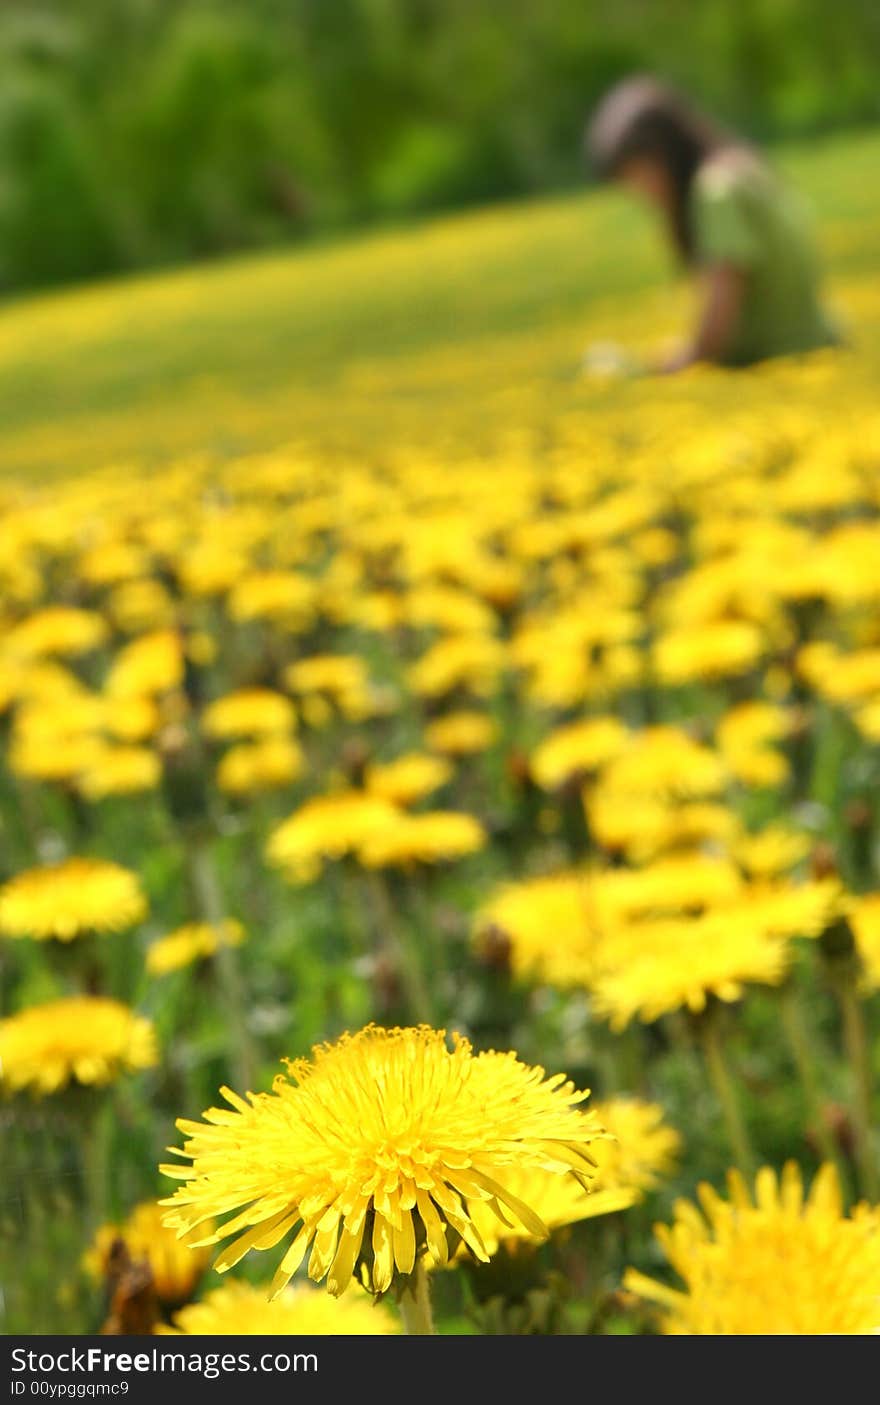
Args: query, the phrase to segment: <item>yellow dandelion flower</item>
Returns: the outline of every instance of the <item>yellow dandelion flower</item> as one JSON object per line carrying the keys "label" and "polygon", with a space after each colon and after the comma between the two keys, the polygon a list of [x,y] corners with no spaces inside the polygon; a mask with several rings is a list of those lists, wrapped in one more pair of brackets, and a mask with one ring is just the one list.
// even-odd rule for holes
{"label": "yellow dandelion flower", "polygon": [[800,883],[779,879],[754,880],[744,891],[741,899],[728,910],[732,918],[768,935],[779,937],[819,937],[840,910],[843,896],[840,882],[834,876]]}
{"label": "yellow dandelion flower", "polygon": [[729,860],[695,851],[662,856],[637,871],[619,868],[597,873],[594,878],[594,885],[609,915],[624,919],[681,912],[694,913],[713,907],[726,907],[739,899],[745,891],[744,880]]}
{"label": "yellow dandelion flower", "polygon": [[823,671],[816,683],[819,692],[832,701],[844,704],[856,704],[866,702],[880,693],[880,648],[875,647],[846,653],[834,654],[830,660],[827,671]]}
{"label": "yellow dandelion flower", "polygon": [[[589,1219],[630,1208],[640,1198],[636,1187],[601,1187],[597,1176],[594,1188],[587,1188],[572,1177],[563,1177],[540,1168],[506,1170],[498,1179],[506,1190],[529,1205],[549,1232]],[[492,1259],[502,1245],[508,1250],[520,1243],[539,1244],[546,1240],[547,1234],[537,1235],[522,1224],[511,1219],[509,1224],[504,1224],[485,1200],[468,1200],[467,1210],[472,1222],[480,1234],[488,1256]],[[462,1246],[459,1257],[468,1251]],[[601,1144],[597,1140],[594,1150]]]}
{"label": "yellow dandelion flower", "polygon": [[621,852],[634,862],[643,862],[666,850],[712,841],[731,842],[740,831],[740,822],[728,806],[715,802],[683,802],[675,799],[639,796],[637,805],[630,793],[619,793],[601,784],[590,789],[585,801],[590,830],[598,844],[611,853]]}
{"label": "yellow dandelion flower", "polygon": [[223,535],[216,539],[200,542],[177,562],[176,569],[181,588],[187,594],[198,597],[205,597],[224,593],[232,589],[248,569],[248,558],[242,551],[233,547]]}
{"label": "yellow dandelion flower", "polygon": [[779,984],[785,975],[789,954],[784,942],[724,911],[715,911],[694,919],[660,921],[640,924],[617,940],[606,969],[597,974],[591,986],[596,1009],[618,1031],[636,1017],[647,1024],[676,1009],[685,1008],[697,1013],[705,1009],[711,995],[728,1002],[740,999],[747,983]]}
{"label": "yellow dandelion flower", "polygon": [[635,534],[631,541],[632,548],[639,560],[650,566],[662,566],[675,559],[680,552],[681,544],[676,533],[666,528],[658,527],[647,527]]}
{"label": "yellow dandelion flower", "polygon": [[488,934],[499,931],[509,943],[512,969],[518,975],[564,986],[588,982],[595,969],[604,932],[602,917],[597,908],[594,890],[587,873],[567,872],[507,885],[484,905],[476,920],[477,947],[485,946]]}
{"label": "yellow dandelion flower", "polygon": [[425,727],[424,736],[425,744],[432,750],[446,756],[455,757],[476,754],[488,748],[496,738],[497,728],[492,718],[481,712],[462,710],[439,718]]}
{"label": "yellow dandelion flower", "polygon": [[862,962],[865,988],[872,991],[880,988],[880,894],[874,893],[850,899],[847,905],[847,914],[855,939],[858,952]]}
{"label": "yellow dandelion flower", "polygon": [[105,691],[114,698],[149,697],[176,689],[182,684],[184,673],[183,647],[179,636],[174,630],[159,630],[137,638],[118,651],[106,679]]}
{"label": "yellow dandelion flower", "polygon": [[470,815],[449,811],[437,811],[413,815],[403,815],[366,838],[358,848],[358,857],[366,867],[375,868],[398,866],[404,867],[417,863],[436,863],[452,861],[476,853],[486,845],[486,834],[479,822]]}
{"label": "yellow dandelion flower", "polygon": [[666,797],[672,796],[700,798],[716,794],[723,789],[726,778],[726,769],[722,758],[711,749],[695,741],[684,732],[672,726],[654,726],[633,735],[627,749],[608,763],[603,772],[603,781],[609,789],[621,794]]}
{"label": "yellow dandelion flower", "polygon": [[727,1201],[706,1183],[699,1187],[699,1208],[690,1201],[678,1201],[672,1226],[657,1225],[656,1234],[672,1268],[686,1286],[674,1289],[630,1269],[624,1279],[626,1289],[661,1307],[661,1330],[668,1335],[876,1335],[880,1297],[880,1210],[862,1204],[846,1215],[835,1167],[823,1165],[805,1196],[800,1169],[788,1162],[780,1176],[768,1166],[758,1171],[753,1194],[739,1172],[729,1172]]}
{"label": "yellow dandelion flower", "polygon": [[175,606],[172,598],[161,582],[147,578],[140,580],[132,580],[119,585],[109,595],[107,601],[107,613],[121,631],[131,634],[139,634],[153,630],[161,630],[173,624],[175,616]]}
{"label": "yellow dandelion flower", "polygon": [[9,880],[0,890],[0,929],[6,936],[69,941],[86,932],[119,932],[140,922],[146,914],[147,904],[137,876],[119,865],[99,859],[75,857],[53,866],[26,870]]}
{"label": "yellow dandelion flower", "polygon": [[781,740],[788,734],[791,724],[791,715],[783,706],[756,700],[741,704],[727,713],[721,720],[717,729],[717,740],[720,751],[732,775],[746,784],[757,786],[773,786],[781,784],[788,776],[790,768],[787,759],[769,744]]}
{"label": "yellow dandelion flower", "polygon": [[740,704],[729,710],[721,719],[716,730],[719,747],[725,753],[733,754],[754,749],[785,738],[791,729],[792,712],[779,704],[755,700]]}
{"label": "yellow dandelion flower", "polygon": [[294,1234],[272,1282],[272,1295],[280,1294],[310,1249],[308,1275],[338,1296],[356,1275],[374,1292],[386,1292],[397,1275],[412,1275],[421,1244],[436,1265],[448,1261],[447,1226],[458,1234],[480,1261],[490,1257],[467,1209],[468,1200],[498,1205],[502,1224],[519,1223],[544,1238],[547,1229],[530,1206],[498,1181],[513,1168],[536,1168],[587,1183],[592,1173],[591,1145],[603,1133],[595,1117],[578,1106],[587,1097],[561,1075],[547,1078],[543,1069],[522,1064],[513,1053],[473,1053],[468,1041],[456,1036],[450,1051],[444,1032],[426,1028],[388,1030],[372,1027],[314,1050],[312,1060],[290,1061],[288,1076],[277,1076],[271,1093],[249,1094],[247,1101],[223,1089],[232,1110],[208,1109],[204,1122],[179,1122],[186,1140],[181,1154],[192,1164],[162,1168],[182,1183],[169,1202],[168,1223],[186,1235],[207,1218],[231,1215],[205,1242],[235,1237],[214,1263],[219,1272],[233,1267],[250,1249],[267,1250]]}
{"label": "yellow dandelion flower", "polygon": [[495,624],[493,612],[483,602],[464,590],[449,586],[427,585],[412,590],[403,603],[403,615],[406,622],[415,627],[433,627],[448,634],[462,634],[470,632],[491,632]]}
{"label": "yellow dandelion flower", "polygon": [[233,919],[227,919],[221,924],[187,924],[150,944],[146,957],[146,968],[151,975],[162,975],[179,970],[203,958],[214,955],[221,946],[239,946],[244,941],[245,933],[241,924]]}
{"label": "yellow dandelion flower", "polygon": [[359,699],[369,691],[369,676],[366,663],[359,655],[317,655],[299,660],[287,666],[283,675],[284,684],[294,693],[305,696],[317,694],[326,695],[344,708],[348,702]]}
{"label": "yellow dandelion flower", "polygon": [[116,1000],[89,996],[73,996],[34,1006],[0,1021],[0,1086],[12,1092],[29,1088],[39,1095],[54,1093],[71,1082],[99,1086],[107,1084],[124,1072],[154,1067],[158,1059],[153,1024]]}
{"label": "yellow dandelion flower", "polygon": [[587,719],[559,729],[550,735],[534,752],[531,759],[531,769],[537,783],[546,790],[555,790],[573,778],[596,770],[624,750],[629,735],[625,726],[612,715]]}
{"label": "yellow dandelion flower", "polygon": [[480,696],[490,695],[505,661],[504,645],[488,634],[477,633],[451,636],[439,640],[411,667],[409,677],[410,685],[418,696],[441,697],[462,687]]}
{"label": "yellow dandelion flower", "polygon": [[267,736],[255,742],[240,743],[227,750],[217,765],[216,777],[219,788],[230,794],[242,795],[280,788],[293,782],[304,771],[305,761],[302,750],[293,739],[283,736]]}
{"label": "yellow dandelion flower", "polygon": [[294,881],[307,881],[318,874],[323,860],[340,858],[358,851],[369,837],[398,820],[401,814],[398,808],[386,800],[357,791],[351,790],[335,795],[314,798],[308,801],[277,827],[270,836],[266,848],[268,862],[279,867]]}
{"label": "yellow dandelion flower", "polygon": [[93,585],[111,585],[145,575],[150,569],[143,549],[129,542],[117,540],[103,542],[84,553],[78,563],[78,572],[82,579]]}
{"label": "yellow dandelion flower", "polygon": [[757,878],[768,878],[777,876],[792,868],[808,854],[812,845],[811,836],[790,829],[782,824],[768,826],[759,832],[744,834],[731,846],[732,854],[750,876]]}
{"label": "yellow dandelion flower", "polygon": [[4,650],[21,658],[35,658],[53,655],[72,656],[90,652],[105,642],[108,634],[107,625],[102,616],[92,611],[66,606],[57,605],[48,607],[30,616],[7,632],[4,641]]}
{"label": "yellow dandelion flower", "polygon": [[855,715],[856,724],[864,737],[870,742],[880,742],[880,695],[860,708]]}
{"label": "yellow dandelion flower", "polygon": [[267,1288],[239,1282],[230,1282],[207,1294],[200,1302],[186,1306],[175,1314],[171,1331],[181,1335],[246,1335],[299,1336],[330,1335],[334,1336],[389,1335],[399,1332],[399,1326],[389,1310],[380,1303],[374,1304],[363,1291],[355,1288],[338,1299],[304,1285],[287,1288],[273,1300],[269,1301]]}
{"label": "yellow dandelion flower", "polygon": [[364,784],[367,791],[400,806],[406,806],[425,797],[446,783],[453,774],[452,768],[446,760],[423,753],[412,752],[385,763],[375,763],[367,767]]}
{"label": "yellow dandelion flower", "polygon": [[736,869],[726,861],[696,854],[665,858],[639,871],[623,869],[570,871],[506,885],[485,904],[477,917],[477,946],[482,946],[500,932],[509,942],[512,969],[518,975],[559,986],[590,985],[597,973],[614,966],[622,940],[627,954],[640,931],[653,930],[643,919],[716,907],[723,911],[742,891],[744,884]]}
{"label": "yellow dandelion flower", "polygon": [[75,781],[92,767],[98,765],[105,749],[105,743],[95,734],[39,733],[16,727],[12,737],[9,753],[9,766],[13,773],[33,780],[48,781]]}
{"label": "yellow dandelion flower", "polygon": [[80,736],[87,733],[101,731],[105,717],[105,704],[101,696],[81,690],[49,700],[32,701],[19,708],[15,721],[16,732],[19,737],[37,740]]}
{"label": "yellow dandelion flower", "polygon": [[227,739],[287,733],[295,727],[296,715],[292,703],[283,695],[269,689],[253,688],[230,693],[208,704],[202,713],[201,726],[207,736],[217,739]]}
{"label": "yellow dandelion flower", "polygon": [[672,1173],[681,1150],[681,1138],[678,1132],[664,1120],[664,1110],[660,1105],[629,1097],[613,1097],[594,1104],[595,1114],[610,1134],[609,1139],[597,1144],[595,1152],[597,1167],[595,1184],[598,1190],[608,1190],[632,1188],[640,1192],[652,1189],[660,1179]]}
{"label": "yellow dandelion flower", "polygon": [[228,595],[228,607],[231,618],[240,622],[264,619],[295,628],[308,621],[313,614],[316,591],[315,583],[306,576],[286,571],[264,571],[250,573],[237,581]]}
{"label": "yellow dandelion flower", "polygon": [[168,1306],[185,1303],[192,1295],[209,1261],[210,1253],[206,1248],[191,1248],[164,1224],[164,1210],[157,1201],[147,1201],[136,1205],[123,1223],[102,1225],[97,1231],[90,1247],[83,1258],[83,1266],[93,1279],[103,1279],[107,1275],[114,1246],[122,1242],[132,1263],[146,1263],[149,1269],[153,1287],[160,1302]]}
{"label": "yellow dandelion flower", "polygon": [[77,788],[84,798],[91,801],[101,800],[109,796],[133,794],[155,789],[160,782],[162,770],[159,756],[149,748],[133,746],[105,746],[97,754],[94,759],[77,777]]}
{"label": "yellow dandelion flower", "polygon": [[[499,1178],[506,1187],[533,1208],[550,1231],[587,1219],[629,1208],[662,1177],[672,1172],[680,1149],[680,1136],[665,1121],[661,1106],[630,1098],[614,1098],[594,1104],[593,1112],[609,1136],[594,1143],[591,1150],[596,1164],[595,1178],[588,1189],[571,1177],[561,1178],[542,1169],[510,1170]],[[516,1223],[504,1228],[484,1201],[467,1202],[490,1256],[502,1243],[507,1249],[519,1241],[538,1242],[525,1226]]]}
{"label": "yellow dandelion flower", "polygon": [[104,699],[103,714],[103,727],[110,736],[125,742],[136,742],[143,741],[154,734],[160,726],[160,716],[158,707],[152,698],[144,696],[108,697]]}
{"label": "yellow dandelion flower", "polygon": [[654,645],[653,656],[657,675],[661,683],[675,685],[701,679],[719,679],[741,674],[757,665],[766,646],[763,632],[754,624],[744,620],[715,620],[705,624],[693,624],[661,634]]}
{"label": "yellow dandelion flower", "polygon": [[14,696],[24,703],[56,703],[82,696],[86,689],[78,677],[63,665],[53,660],[28,661],[23,664],[4,655],[3,664],[4,672],[8,669],[13,688]]}

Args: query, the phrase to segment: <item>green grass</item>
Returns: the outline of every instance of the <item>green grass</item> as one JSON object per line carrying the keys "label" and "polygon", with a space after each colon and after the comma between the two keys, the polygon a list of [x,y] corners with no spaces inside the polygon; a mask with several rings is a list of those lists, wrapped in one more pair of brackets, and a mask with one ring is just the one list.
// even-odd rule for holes
{"label": "green grass", "polygon": [[[0,316],[0,458],[6,468],[54,469],[195,449],[221,452],[305,435],[327,440],[340,437],[339,420],[352,423],[352,439],[383,424],[389,412],[424,433],[424,420],[451,395],[473,403],[505,385],[571,402],[573,370],[589,329],[611,335],[641,329],[644,293],[652,289],[658,330],[673,330],[685,305],[670,293],[670,263],[650,218],[614,192],[587,192],[543,202],[510,205],[302,251],[231,261],[15,302]],[[813,205],[832,285],[865,279],[875,273],[880,204],[875,177],[880,155],[880,136],[861,135],[778,152],[777,160]]]}

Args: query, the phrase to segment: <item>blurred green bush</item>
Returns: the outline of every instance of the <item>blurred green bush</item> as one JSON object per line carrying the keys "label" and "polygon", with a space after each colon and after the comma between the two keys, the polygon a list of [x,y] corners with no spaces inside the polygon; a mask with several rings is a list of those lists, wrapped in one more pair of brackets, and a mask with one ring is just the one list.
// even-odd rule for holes
{"label": "blurred green bush", "polygon": [[578,137],[586,111],[609,83],[632,69],[656,69],[688,87],[712,108],[756,137],[793,135],[875,120],[880,114],[880,6],[869,0],[619,0],[398,0],[6,0],[0,15],[0,286],[6,290],[270,244],[315,231],[557,187],[582,179]]}

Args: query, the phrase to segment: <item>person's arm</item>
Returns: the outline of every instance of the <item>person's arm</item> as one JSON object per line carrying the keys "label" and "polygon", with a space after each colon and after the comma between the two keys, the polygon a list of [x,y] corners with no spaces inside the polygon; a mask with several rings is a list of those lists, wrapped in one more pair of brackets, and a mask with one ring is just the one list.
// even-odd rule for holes
{"label": "person's arm", "polygon": [[739,324],[748,276],[746,271],[732,264],[715,264],[706,271],[703,281],[704,292],[700,313],[694,335],[690,341],[661,365],[660,370],[669,374],[699,362],[721,362],[733,341]]}

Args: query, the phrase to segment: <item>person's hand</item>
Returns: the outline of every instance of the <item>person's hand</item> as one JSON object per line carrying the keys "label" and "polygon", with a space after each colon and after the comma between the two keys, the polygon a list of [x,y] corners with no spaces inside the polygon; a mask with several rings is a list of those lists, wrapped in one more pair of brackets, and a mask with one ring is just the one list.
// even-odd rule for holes
{"label": "person's hand", "polygon": [[612,379],[627,378],[641,373],[643,369],[626,349],[613,342],[595,342],[586,347],[581,364],[582,374],[597,379]]}
{"label": "person's hand", "polygon": [[676,347],[670,350],[658,359],[651,368],[651,373],[658,375],[668,375],[677,373],[686,369],[695,364],[699,358],[695,350],[692,346],[685,344]]}

